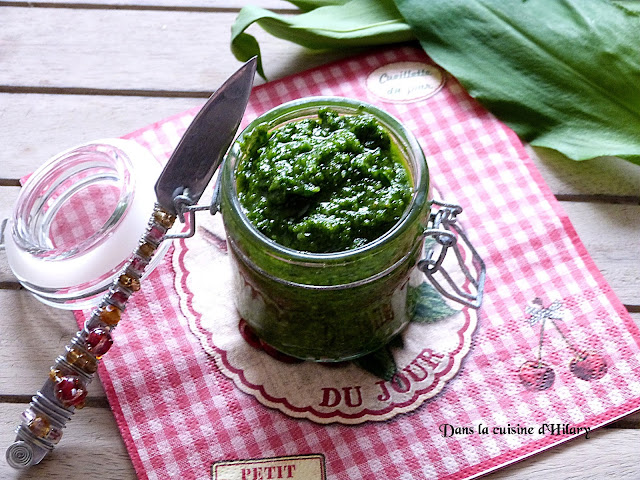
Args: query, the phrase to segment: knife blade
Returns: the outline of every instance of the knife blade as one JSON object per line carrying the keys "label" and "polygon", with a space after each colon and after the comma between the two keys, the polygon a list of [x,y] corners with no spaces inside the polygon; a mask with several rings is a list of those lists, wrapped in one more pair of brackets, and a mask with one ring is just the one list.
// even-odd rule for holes
{"label": "knife blade", "polygon": [[196,116],[182,137],[158,179],[155,188],[158,203],[165,209],[174,214],[179,214],[174,201],[179,196],[187,196],[192,204],[197,203],[223,159],[234,138],[247,106],[258,61],[255,56],[237,70],[223,85],[214,92]]}

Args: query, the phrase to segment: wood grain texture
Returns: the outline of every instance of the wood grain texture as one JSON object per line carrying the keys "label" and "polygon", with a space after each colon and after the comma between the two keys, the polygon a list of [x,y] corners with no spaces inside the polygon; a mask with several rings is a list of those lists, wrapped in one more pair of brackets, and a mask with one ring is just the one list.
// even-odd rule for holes
{"label": "wood grain texture", "polygon": [[[0,152],[1,178],[17,179],[32,171],[49,158],[59,152],[77,144],[102,138],[120,136],[159,120],[203,104],[204,98],[126,96],[116,95],[14,94],[0,93],[0,142],[4,147]],[[572,161],[555,152],[528,147],[529,154],[554,194],[562,198],[571,197],[575,200],[590,201],[600,198],[604,203],[611,198],[623,198],[629,203],[640,204],[640,167],[614,158],[604,158],[581,162]]]}
{"label": "wood grain texture", "polygon": [[119,137],[154,122],[203,104],[206,99],[194,98],[169,98],[75,95],[31,94],[0,94],[0,144],[5,146],[0,152],[0,177],[17,179],[33,171],[51,157],[62,151],[82,143],[110,137]]}
{"label": "wood grain texture", "polygon": [[[152,9],[213,11],[238,10],[249,3],[244,0],[128,0],[52,0],[34,1],[0,0],[0,6],[4,5],[9,6],[49,7],[72,8],[128,9]],[[250,4],[273,10],[290,10],[296,7],[284,0],[252,0]]]}
{"label": "wood grain texture", "polygon": [[[3,309],[2,332],[0,336],[0,360],[4,366],[0,371],[0,399],[7,397],[14,398],[23,394],[28,399],[42,386],[47,377],[50,367],[54,364],[56,357],[64,353],[66,344],[73,338],[78,328],[72,313],[47,306],[43,304],[25,290],[12,290],[0,289],[0,303]],[[89,388],[89,398],[103,401],[105,394],[97,375]]]}
{"label": "wood grain texture", "polygon": [[[188,92],[202,94],[214,91],[240,64],[230,52],[230,29],[237,12],[196,12],[141,10],[98,10],[92,9],[4,7],[0,16],[0,41],[3,67],[0,71],[0,92],[23,87],[90,88],[116,92],[130,90],[141,91]],[[349,55],[352,51],[313,53],[285,41],[270,36],[260,29],[251,27],[263,47],[265,72],[271,80]]]}
{"label": "wood grain texture", "polygon": [[599,201],[613,203],[616,198],[623,202],[640,205],[640,167],[615,157],[605,157],[584,161],[574,161],[556,151],[526,146],[528,152],[546,182],[554,193],[565,199],[571,196],[574,199],[581,198],[585,201]]}
{"label": "wood grain texture", "polygon": [[[54,0],[40,2],[0,0],[0,146],[0,220],[8,216],[19,191],[15,180],[32,171],[52,155],[78,143],[126,133],[199,104],[239,66],[229,49],[230,28],[240,8],[249,3],[291,14],[292,4],[283,0]],[[528,148],[535,164],[566,212],[596,264],[623,302],[640,310],[640,272],[636,266],[640,253],[640,168],[617,159],[602,158],[585,162],[572,162],[556,152]],[[13,431],[31,395],[40,388],[53,361],[77,329],[73,314],[44,306],[24,290],[14,290],[16,283],[7,265],[5,252],[0,251],[0,361],[6,366],[0,374],[0,457],[15,437]],[[56,451],[41,464],[25,472],[14,471],[0,458],[0,479],[65,479],[74,478],[130,480],[136,477],[98,377],[90,387],[89,407],[76,413]],[[485,477],[491,479],[590,478],[639,479],[638,446],[640,442],[640,413],[635,413],[591,434],[591,439],[580,438]],[[255,26],[249,29],[260,41],[269,78],[274,79],[357,53],[353,51],[316,53],[272,37]],[[640,312],[631,316],[640,326]]]}
{"label": "wood grain texture", "polygon": [[538,480],[548,478],[570,480],[582,480],[586,478],[598,479],[613,478],[617,480],[635,480],[640,478],[640,466],[638,462],[637,447],[640,441],[640,430],[622,430],[602,429],[590,434],[590,438],[579,437],[567,443],[520,462],[508,468],[482,478],[492,480],[504,480],[517,478],[519,480]]}
{"label": "wood grain texture", "polygon": [[106,408],[96,408],[86,407],[77,414],[64,431],[63,439],[53,452],[44,459],[41,463],[26,470],[14,470],[5,461],[5,450],[15,439],[15,429],[27,404],[0,403],[0,478],[4,480],[68,480],[73,479],[102,480],[135,480],[136,476],[130,459],[111,411]]}

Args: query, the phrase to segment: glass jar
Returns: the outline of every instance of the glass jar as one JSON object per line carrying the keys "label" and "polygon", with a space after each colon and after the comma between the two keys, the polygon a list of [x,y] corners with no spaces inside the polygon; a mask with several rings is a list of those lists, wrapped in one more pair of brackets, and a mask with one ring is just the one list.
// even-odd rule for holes
{"label": "glass jar", "polygon": [[[351,99],[335,97],[312,97],[283,104],[259,117],[242,132],[227,156],[220,177],[220,206],[226,231],[234,278],[235,300],[238,312],[262,341],[279,351],[297,358],[315,361],[342,361],[357,358],[379,349],[405,328],[413,314],[407,296],[409,279],[423,253],[424,234],[429,217],[429,176],[425,157],[415,137],[394,118],[376,107]],[[389,132],[409,168],[413,185],[413,195],[409,206],[399,221],[385,234],[362,247],[342,252],[317,254],[294,250],[278,244],[261,233],[247,218],[238,199],[235,177],[236,168],[243,160],[242,142],[257,125],[267,123],[271,129],[289,122],[317,116],[319,107],[329,106],[340,114],[369,113]]]}
{"label": "glass jar", "polygon": [[[72,148],[51,158],[31,175],[22,187],[7,228],[5,244],[9,266],[21,284],[44,303],[63,309],[81,309],[95,305],[122,269],[136,247],[145,229],[155,203],[154,185],[162,167],[152,154],[134,141],[119,139],[104,139]],[[163,255],[159,252],[145,271],[145,275],[151,272]],[[166,252],[167,242],[160,246]]]}

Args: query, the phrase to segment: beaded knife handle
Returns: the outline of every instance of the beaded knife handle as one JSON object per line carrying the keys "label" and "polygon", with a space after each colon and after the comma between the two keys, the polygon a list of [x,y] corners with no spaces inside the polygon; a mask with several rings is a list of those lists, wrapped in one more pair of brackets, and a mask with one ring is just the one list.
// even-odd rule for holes
{"label": "beaded knife handle", "polygon": [[[207,208],[214,214],[216,199],[210,206],[200,207],[197,203],[220,164],[235,135],[247,105],[256,69],[256,58],[246,63],[225,82],[209,99],[193,120],[166,165],[155,186],[157,202],[146,229],[135,251],[81,329],[66,346],[65,352],[56,359],[42,388],[37,392],[29,406],[22,414],[22,421],[16,430],[16,438],[6,451],[7,462],[14,468],[22,468],[39,463],[60,441],[63,430],[75,411],[83,406],[87,395],[87,387],[95,374],[100,358],[107,353],[113,343],[112,332],[119,322],[131,295],[140,289],[140,278],[160,245],[166,239],[191,237],[195,232],[195,211]],[[189,233],[168,234],[177,217],[184,222],[184,214],[189,213]]]}

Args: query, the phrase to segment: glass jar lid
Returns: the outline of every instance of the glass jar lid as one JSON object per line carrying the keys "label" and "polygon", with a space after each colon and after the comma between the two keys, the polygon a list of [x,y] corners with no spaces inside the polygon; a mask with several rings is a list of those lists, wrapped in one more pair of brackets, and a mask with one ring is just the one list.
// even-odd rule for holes
{"label": "glass jar lid", "polygon": [[[95,304],[130,257],[146,227],[148,217],[155,204],[154,185],[162,167],[152,154],[134,141],[119,139],[105,139],[73,147],[51,158],[31,175],[25,183],[16,202],[5,237],[7,256],[10,267],[21,284],[44,303],[66,309],[81,309]],[[147,274],[156,266],[150,265]]]}

